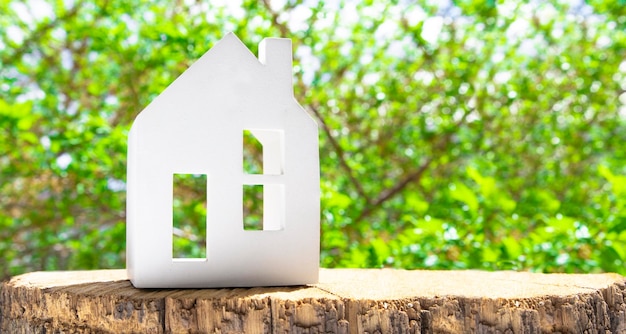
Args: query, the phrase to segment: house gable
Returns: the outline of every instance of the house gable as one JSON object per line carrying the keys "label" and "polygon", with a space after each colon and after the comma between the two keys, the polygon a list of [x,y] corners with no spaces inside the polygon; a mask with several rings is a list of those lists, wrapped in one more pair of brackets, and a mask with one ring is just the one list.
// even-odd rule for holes
{"label": "house gable", "polygon": [[[128,148],[127,261],[129,276],[136,287],[210,287],[306,284],[316,282],[319,263],[319,167],[317,126],[293,97],[292,78],[291,41],[284,39],[264,39],[259,46],[259,60],[255,57],[234,34],[228,34],[170,85],[137,117],[130,131]],[[203,174],[207,180],[207,253],[205,259],[174,259],[172,253],[172,179],[175,174]],[[264,196],[264,204],[268,203],[270,231],[245,231],[243,227],[242,205],[243,189],[247,185],[263,185],[267,192]],[[267,154],[276,165],[267,165],[271,175],[248,175],[243,172],[243,150],[242,135],[244,130],[251,130],[267,147]]]}

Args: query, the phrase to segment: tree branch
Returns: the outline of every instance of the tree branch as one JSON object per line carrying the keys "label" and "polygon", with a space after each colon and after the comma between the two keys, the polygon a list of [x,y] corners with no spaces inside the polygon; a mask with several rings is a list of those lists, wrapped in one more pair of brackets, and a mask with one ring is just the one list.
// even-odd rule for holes
{"label": "tree branch", "polygon": [[285,37],[289,36],[289,31],[288,27],[285,26],[287,25],[282,24],[278,21],[279,13],[278,13],[272,9],[270,4],[270,0],[263,0],[262,2],[267,11],[270,13],[273,25],[278,28],[282,36],[280,37]]}
{"label": "tree branch", "polygon": [[[435,159],[431,156],[415,170],[407,175],[399,182],[392,187],[381,192],[377,198],[372,201],[368,200],[368,204],[355,221],[361,220],[371,215],[373,211],[379,207],[385,202],[401,192],[410,184],[414,182],[419,181],[425,172],[430,166]],[[438,151],[445,149],[449,144],[454,133],[450,131],[451,132],[446,132],[439,143],[435,145]],[[455,123],[454,127],[457,128],[466,122],[467,117],[471,111],[466,111],[461,118]]]}
{"label": "tree branch", "polygon": [[334,138],[328,125],[323,118],[321,114],[318,109],[314,106],[310,104],[309,108],[319,121],[324,132],[328,138],[330,143],[337,155],[339,159],[340,166],[345,170],[350,181],[356,189],[359,196],[365,200],[368,207],[371,200],[364,190],[361,184],[355,176],[352,168],[348,165],[345,152],[335,138]]}
{"label": "tree branch", "polygon": [[380,193],[380,195],[364,209],[355,221],[358,221],[363,219],[370,215],[372,212],[385,202],[393,197],[399,193],[411,183],[419,180],[431,164],[433,160],[432,158],[428,158],[420,167],[407,175],[399,182],[392,187]]}

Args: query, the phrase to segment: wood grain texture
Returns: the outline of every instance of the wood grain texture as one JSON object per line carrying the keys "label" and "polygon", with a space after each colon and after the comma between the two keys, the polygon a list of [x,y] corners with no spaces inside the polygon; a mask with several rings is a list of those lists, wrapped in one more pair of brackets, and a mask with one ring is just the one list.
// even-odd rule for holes
{"label": "wood grain texture", "polygon": [[136,289],[128,282],[125,270],[112,270],[61,272],[38,272],[21,275],[3,283],[0,288],[0,333],[403,333],[626,333],[626,280],[615,274],[579,275],[468,271],[414,271],[381,269],[321,269],[319,283],[311,286],[223,289]]}

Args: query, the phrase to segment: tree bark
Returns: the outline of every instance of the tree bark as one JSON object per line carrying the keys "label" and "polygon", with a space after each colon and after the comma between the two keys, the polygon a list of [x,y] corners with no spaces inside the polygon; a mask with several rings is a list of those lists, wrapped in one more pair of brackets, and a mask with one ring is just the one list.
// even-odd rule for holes
{"label": "tree bark", "polygon": [[61,272],[36,272],[15,277],[0,286],[0,332],[5,333],[537,333],[541,332],[580,333],[626,333],[626,280],[617,274],[543,274],[520,272],[445,271],[414,271],[383,269],[320,269],[320,283],[307,286],[223,289],[136,289],[128,282],[125,270],[112,270]]}

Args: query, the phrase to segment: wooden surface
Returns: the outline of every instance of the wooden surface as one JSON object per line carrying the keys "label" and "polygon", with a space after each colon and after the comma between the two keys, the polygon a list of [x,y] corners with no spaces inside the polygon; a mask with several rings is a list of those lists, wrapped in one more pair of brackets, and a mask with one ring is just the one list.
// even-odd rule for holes
{"label": "wooden surface", "polygon": [[434,271],[321,269],[319,284],[309,286],[235,289],[135,289],[128,281],[124,270],[81,271],[73,272],[36,272],[15,277],[0,287],[0,333],[8,333],[298,333],[529,333],[550,332],[573,333],[626,333],[625,278],[614,274],[578,275],[467,271]]}

